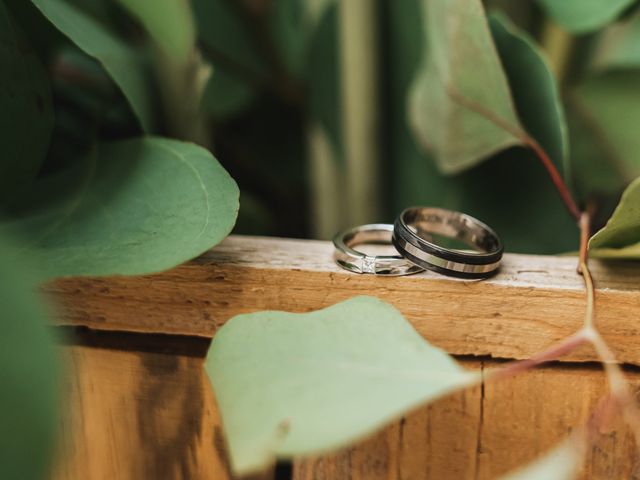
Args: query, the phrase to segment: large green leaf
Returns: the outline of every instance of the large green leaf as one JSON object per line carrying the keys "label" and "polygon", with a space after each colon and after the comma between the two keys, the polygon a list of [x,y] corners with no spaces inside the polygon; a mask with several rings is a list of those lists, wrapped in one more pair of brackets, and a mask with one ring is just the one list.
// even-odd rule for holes
{"label": "large green leaf", "polygon": [[573,439],[569,439],[539,459],[524,467],[510,474],[504,476],[499,480],[572,480],[576,478],[582,461],[580,453]]}
{"label": "large green leaf", "polygon": [[389,180],[391,200],[387,217],[392,218],[407,205],[432,205],[466,212],[483,220],[496,229],[509,251],[525,253],[554,253],[578,249],[578,232],[575,222],[569,215],[540,163],[530,152],[523,149],[512,149],[457,176],[444,176],[438,171],[433,160],[420,151],[406,123],[406,93],[417,68],[424,47],[414,39],[420,36],[423,23],[417,0],[407,0],[400,2],[386,2],[383,17],[388,20],[390,58],[389,79],[389,129],[390,157],[394,162]]}
{"label": "large green leaf", "polygon": [[626,8],[633,4],[635,0],[537,0],[540,4],[553,19],[569,31],[575,33],[584,33],[598,29],[617,18]]}
{"label": "large green leaf", "polygon": [[357,297],[322,310],[305,314],[262,312],[234,317],[215,336],[206,363],[219,406],[230,451],[231,463],[235,473],[242,474],[262,469],[277,457],[282,458],[321,453],[343,447],[368,435],[417,406],[479,380],[477,374],[464,371],[447,353],[427,344],[395,308],[372,297]]}
{"label": "large green leaf", "polygon": [[46,72],[20,28],[16,23],[2,0],[0,0],[0,79],[0,122],[1,142],[3,151],[0,163],[0,202],[23,184],[35,177],[47,152],[53,123],[53,114],[50,88]]}
{"label": "large green leaf", "polygon": [[640,178],[636,178],[626,189],[616,209],[607,224],[591,238],[589,245],[590,249],[595,249],[593,253],[600,258],[608,257],[615,258],[640,258]]}
{"label": "large green leaf", "polygon": [[151,93],[146,76],[144,64],[138,52],[132,47],[127,45],[102,25],[86,14],[64,0],[31,0],[37,7],[49,20],[53,24],[82,50],[89,55],[98,59],[124,94],[145,131],[153,131],[154,123],[151,101]]}
{"label": "large green leaf", "polygon": [[425,56],[422,69],[415,81],[410,96],[410,120],[419,141],[425,148],[432,151],[441,170],[448,173],[456,173],[475,165],[484,159],[511,146],[521,144],[521,128],[510,94],[509,87],[494,45],[480,0],[423,0],[422,4],[425,17]]}
{"label": "large green leaf", "polygon": [[562,105],[555,79],[540,49],[527,34],[516,27],[503,15],[495,14],[490,17],[491,31],[507,77],[519,117],[528,133],[538,141],[559,169],[568,170],[568,146],[567,129]]}
{"label": "large green leaf", "polygon": [[53,345],[53,338],[47,322],[47,312],[34,292],[37,280],[29,270],[29,258],[18,255],[14,246],[3,239],[0,243],[0,327],[2,331],[0,338],[0,424],[2,431],[0,438],[0,479],[39,479],[48,477],[54,435],[56,430],[56,416],[58,404],[58,367]]}
{"label": "large green leaf", "polygon": [[119,0],[145,27],[150,36],[165,52],[185,62],[193,52],[196,34],[194,20],[191,13],[189,2],[182,0]]}
{"label": "large green leaf", "polygon": [[238,208],[238,190],[236,184],[207,150],[192,144],[155,137],[146,137],[100,145],[74,173],[74,182],[70,181],[69,174],[43,180],[29,196],[38,199],[26,206],[8,222],[8,227],[22,231],[24,248],[46,268],[50,276],[81,275],[141,274],[167,269],[196,256],[218,243],[229,233],[234,224]]}

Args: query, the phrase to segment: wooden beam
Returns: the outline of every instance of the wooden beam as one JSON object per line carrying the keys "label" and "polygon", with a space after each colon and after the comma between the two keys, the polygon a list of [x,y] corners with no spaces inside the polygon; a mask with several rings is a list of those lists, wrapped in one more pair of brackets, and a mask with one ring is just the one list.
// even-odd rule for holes
{"label": "wooden beam", "polygon": [[[606,378],[600,369],[592,365],[573,367],[554,365],[532,370],[504,381],[487,383],[446,397],[407,415],[375,436],[352,447],[336,453],[316,458],[301,459],[295,463],[294,480],[358,480],[362,479],[399,480],[469,479],[486,480],[494,479],[539,457],[567,438],[572,430],[586,422],[607,391]],[[631,432],[620,416],[613,416],[605,427],[597,432],[587,453],[580,479],[597,480],[632,478],[637,470],[638,455]],[[496,367],[497,361],[462,360],[460,364],[471,369]],[[634,391],[639,387],[640,379],[636,372],[630,372],[627,377]]]}
{"label": "wooden beam", "polygon": [[[480,281],[457,280],[431,273],[389,278],[353,274],[340,269],[332,262],[332,246],[329,242],[253,237],[231,236],[215,248],[193,261],[166,272],[140,277],[72,278],[57,280],[44,288],[55,297],[61,308],[56,324],[83,325],[94,329],[189,335],[211,337],[219,327],[234,315],[262,310],[280,310],[303,312],[319,309],[357,295],[373,295],[395,305],[427,340],[453,354],[514,358],[527,358],[580,328],[585,310],[585,295],[581,277],[575,273],[576,258],[506,254],[501,272],[491,279]],[[635,263],[593,261],[592,268],[596,283],[596,322],[621,362],[640,365],[640,326],[640,272]],[[562,359],[566,361],[594,361],[597,356],[586,347]]]}

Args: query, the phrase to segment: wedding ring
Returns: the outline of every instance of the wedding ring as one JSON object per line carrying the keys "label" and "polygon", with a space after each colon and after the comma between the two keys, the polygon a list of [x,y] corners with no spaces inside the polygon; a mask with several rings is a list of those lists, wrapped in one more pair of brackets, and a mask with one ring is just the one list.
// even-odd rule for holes
{"label": "wedding ring", "polygon": [[397,276],[413,274],[423,271],[424,269],[398,255],[368,255],[351,248],[362,244],[382,244],[391,245],[391,239],[393,232],[393,225],[387,224],[369,224],[356,227],[337,234],[333,240],[335,248],[334,259],[339,266],[354,273],[365,273],[388,276]]}
{"label": "wedding ring", "polygon": [[[417,266],[451,276],[462,278],[487,278],[498,270],[503,253],[503,246],[497,234],[489,227],[471,216],[461,213],[438,208],[414,207],[403,211],[395,221],[392,241],[398,252]],[[435,243],[431,234],[437,234],[461,241],[470,246],[474,251],[445,248]]]}

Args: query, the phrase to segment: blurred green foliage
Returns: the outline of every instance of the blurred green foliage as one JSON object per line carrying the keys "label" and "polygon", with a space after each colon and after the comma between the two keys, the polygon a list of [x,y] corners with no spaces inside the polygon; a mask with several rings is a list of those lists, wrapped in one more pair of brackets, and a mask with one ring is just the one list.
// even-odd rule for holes
{"label": "blurred green foliage", "polygon": [[[309,137],[310,125],[320,125],[329,142],[341,186],[348,148],[344,122],[341,8],[339,0],[143,0],[0,0],[0,134],[4,150],[0,162],[0,234],[18,238],[18,247],[3,247],[7,259],[20,250],[39,259],[48,276],[79,274],[148,273],[176,265],[216,244],[231,231],[238,213],[238,182],[241,200],[236,232],[305,237],[313,231],[311,211],[324,203],[308,194],[316,181],[309,166],[314,153]],[[390,220],[403,208],[416,204],[449,207],[477,216],[497,229],[509,252],[554,253],[577,249],[578,228],[530,147],[533,141],[543,147],[561,172],[581,206],[597,205],[596,227],[604,226],[624,189],[640,174],[640,137],[636,131],[640,116],[640,20],[636,1],[468,0],[376,0],[380,37],[372,54],[378,56],[378,99],[380,130],[370,136],[382,153],[379,219]],[[639,235],[635,184],[631,186],[603,234],[593,239],[599,255],[638,258]],[[16,316],[2,305],[3,321]],[[345,216],[351,206],[345,204],[337,214]]]}

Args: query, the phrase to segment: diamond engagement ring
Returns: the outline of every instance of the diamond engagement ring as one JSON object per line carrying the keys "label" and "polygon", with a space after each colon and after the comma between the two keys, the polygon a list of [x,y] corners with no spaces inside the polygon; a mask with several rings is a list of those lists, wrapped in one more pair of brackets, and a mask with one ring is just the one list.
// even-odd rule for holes
{"label": "diamond engagement ring", "polygon": [[335,249],[334,258],[337,264],[343,268],[355,273],[364,273],[388,276],[396,276],[413,274],[423,271],[422,267],[417,266],[399,255],[369,255],[351,248],[362,244],[375,244],[390,245],[393,231],[393,225],[387,224],[369,224],[356,227],[337,234],[333,240]]}

